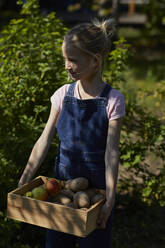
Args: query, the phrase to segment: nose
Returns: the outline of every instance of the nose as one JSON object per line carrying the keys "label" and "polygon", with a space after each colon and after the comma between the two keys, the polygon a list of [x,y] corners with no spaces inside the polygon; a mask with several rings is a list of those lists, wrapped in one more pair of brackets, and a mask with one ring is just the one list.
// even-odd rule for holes
{"label": "nose", "polygon": [[71,69],[71,65],[69,61],[66,60],[65,63],[65,68],[66,70]]}

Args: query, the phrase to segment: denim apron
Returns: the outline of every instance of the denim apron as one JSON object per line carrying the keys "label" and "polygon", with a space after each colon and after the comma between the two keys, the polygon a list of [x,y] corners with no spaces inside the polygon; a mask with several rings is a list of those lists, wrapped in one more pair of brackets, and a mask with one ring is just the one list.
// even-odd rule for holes
{"label": "denim apron", "polygon": [[[108,120],[106,108],[109,94],[112,87],[106,84],[99,98],[81,100],[74,97],[74,89],[76,83],[72,83],[69,87],[68,91],[64,99],[63,107],[57,124],[57,131],[59,139],[59,149],[55,165],[55,178],[62,180],[72,179],[78,177],[85,177],[89,180],[90,186],[103,189],[106,189],[105,180],[105,153],[107,138],[109,120]],[[106,229],[98,229],[94,231],[85,238],[81,238],[51,230],[47,230],[46,248],[63,248],[67,247],[71,248],[74,247],[75,241],[78,242],[80,248],[98,248],[102,247],[107,248],[111,248],[111,216],[107,223]]]}

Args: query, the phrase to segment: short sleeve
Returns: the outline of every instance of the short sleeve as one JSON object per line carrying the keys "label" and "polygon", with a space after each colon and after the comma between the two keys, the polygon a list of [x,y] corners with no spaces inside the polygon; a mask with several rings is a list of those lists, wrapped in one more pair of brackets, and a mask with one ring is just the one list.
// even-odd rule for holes
{"label": "short sleeve", "polygon": [[109,96],[108,103],[107,107],[108,119],[111,120],[117,119],[123,117],[125,114],[125,102],[124,97],[120,91],[113,89],[112,89],[110,94]]}
{"label": "short sleeve", "polygon": [[69,84],[65,84],[56,91],[55,92],[51,97],[50,99],[51,101],[52,106],[59,112],[61,112],[62,107],[63,105],[63,101],[69,87]]}

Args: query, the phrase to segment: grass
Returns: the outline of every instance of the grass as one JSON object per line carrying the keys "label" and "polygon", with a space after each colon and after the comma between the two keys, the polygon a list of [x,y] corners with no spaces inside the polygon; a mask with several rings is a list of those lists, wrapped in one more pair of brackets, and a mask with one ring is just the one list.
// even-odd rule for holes
{"label": "grass", "polygon": [[114,219],[113,234],[113,248],[165,248],[165,241],[164,230],[165,216],[164,214],[165,208],[161,208],[160,206],[155,205],[149,206],[141,201],[138,196],[134,195],[130,196],[128,193],[123,195],[119,195],[117,201],[115,215]]}
{"label": "grass", "polygon": [[162,85],[161,80],[159,81],[155,76],[152,70],[150,70],[146,71],[146,75],[144,77],[138,76],[136,76],[136,74],[133,69],[126,72],[126,88],[129,93],[130,91],[130,96],[134,98],[141,105],[142,105],[151,112],[163,120],[163,116],[165,108],[165,95],[160,95],[159,91],[158,90],[159,85]]}

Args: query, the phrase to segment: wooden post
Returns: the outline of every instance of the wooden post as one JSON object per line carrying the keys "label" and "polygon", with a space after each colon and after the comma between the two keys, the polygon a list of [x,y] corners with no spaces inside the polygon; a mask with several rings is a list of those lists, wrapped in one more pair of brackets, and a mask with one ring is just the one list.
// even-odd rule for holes
{"label": "wooden post", "polygon": [[118,21],[118,0],[112,0],[112,15],[115,19],[117,23]]}
{"label": "wooden post", "polygon": [[130,0],[129,4],[128,15],[130,16],[134,15],[136,6],[135,5],[135,1],[134,0]]}

